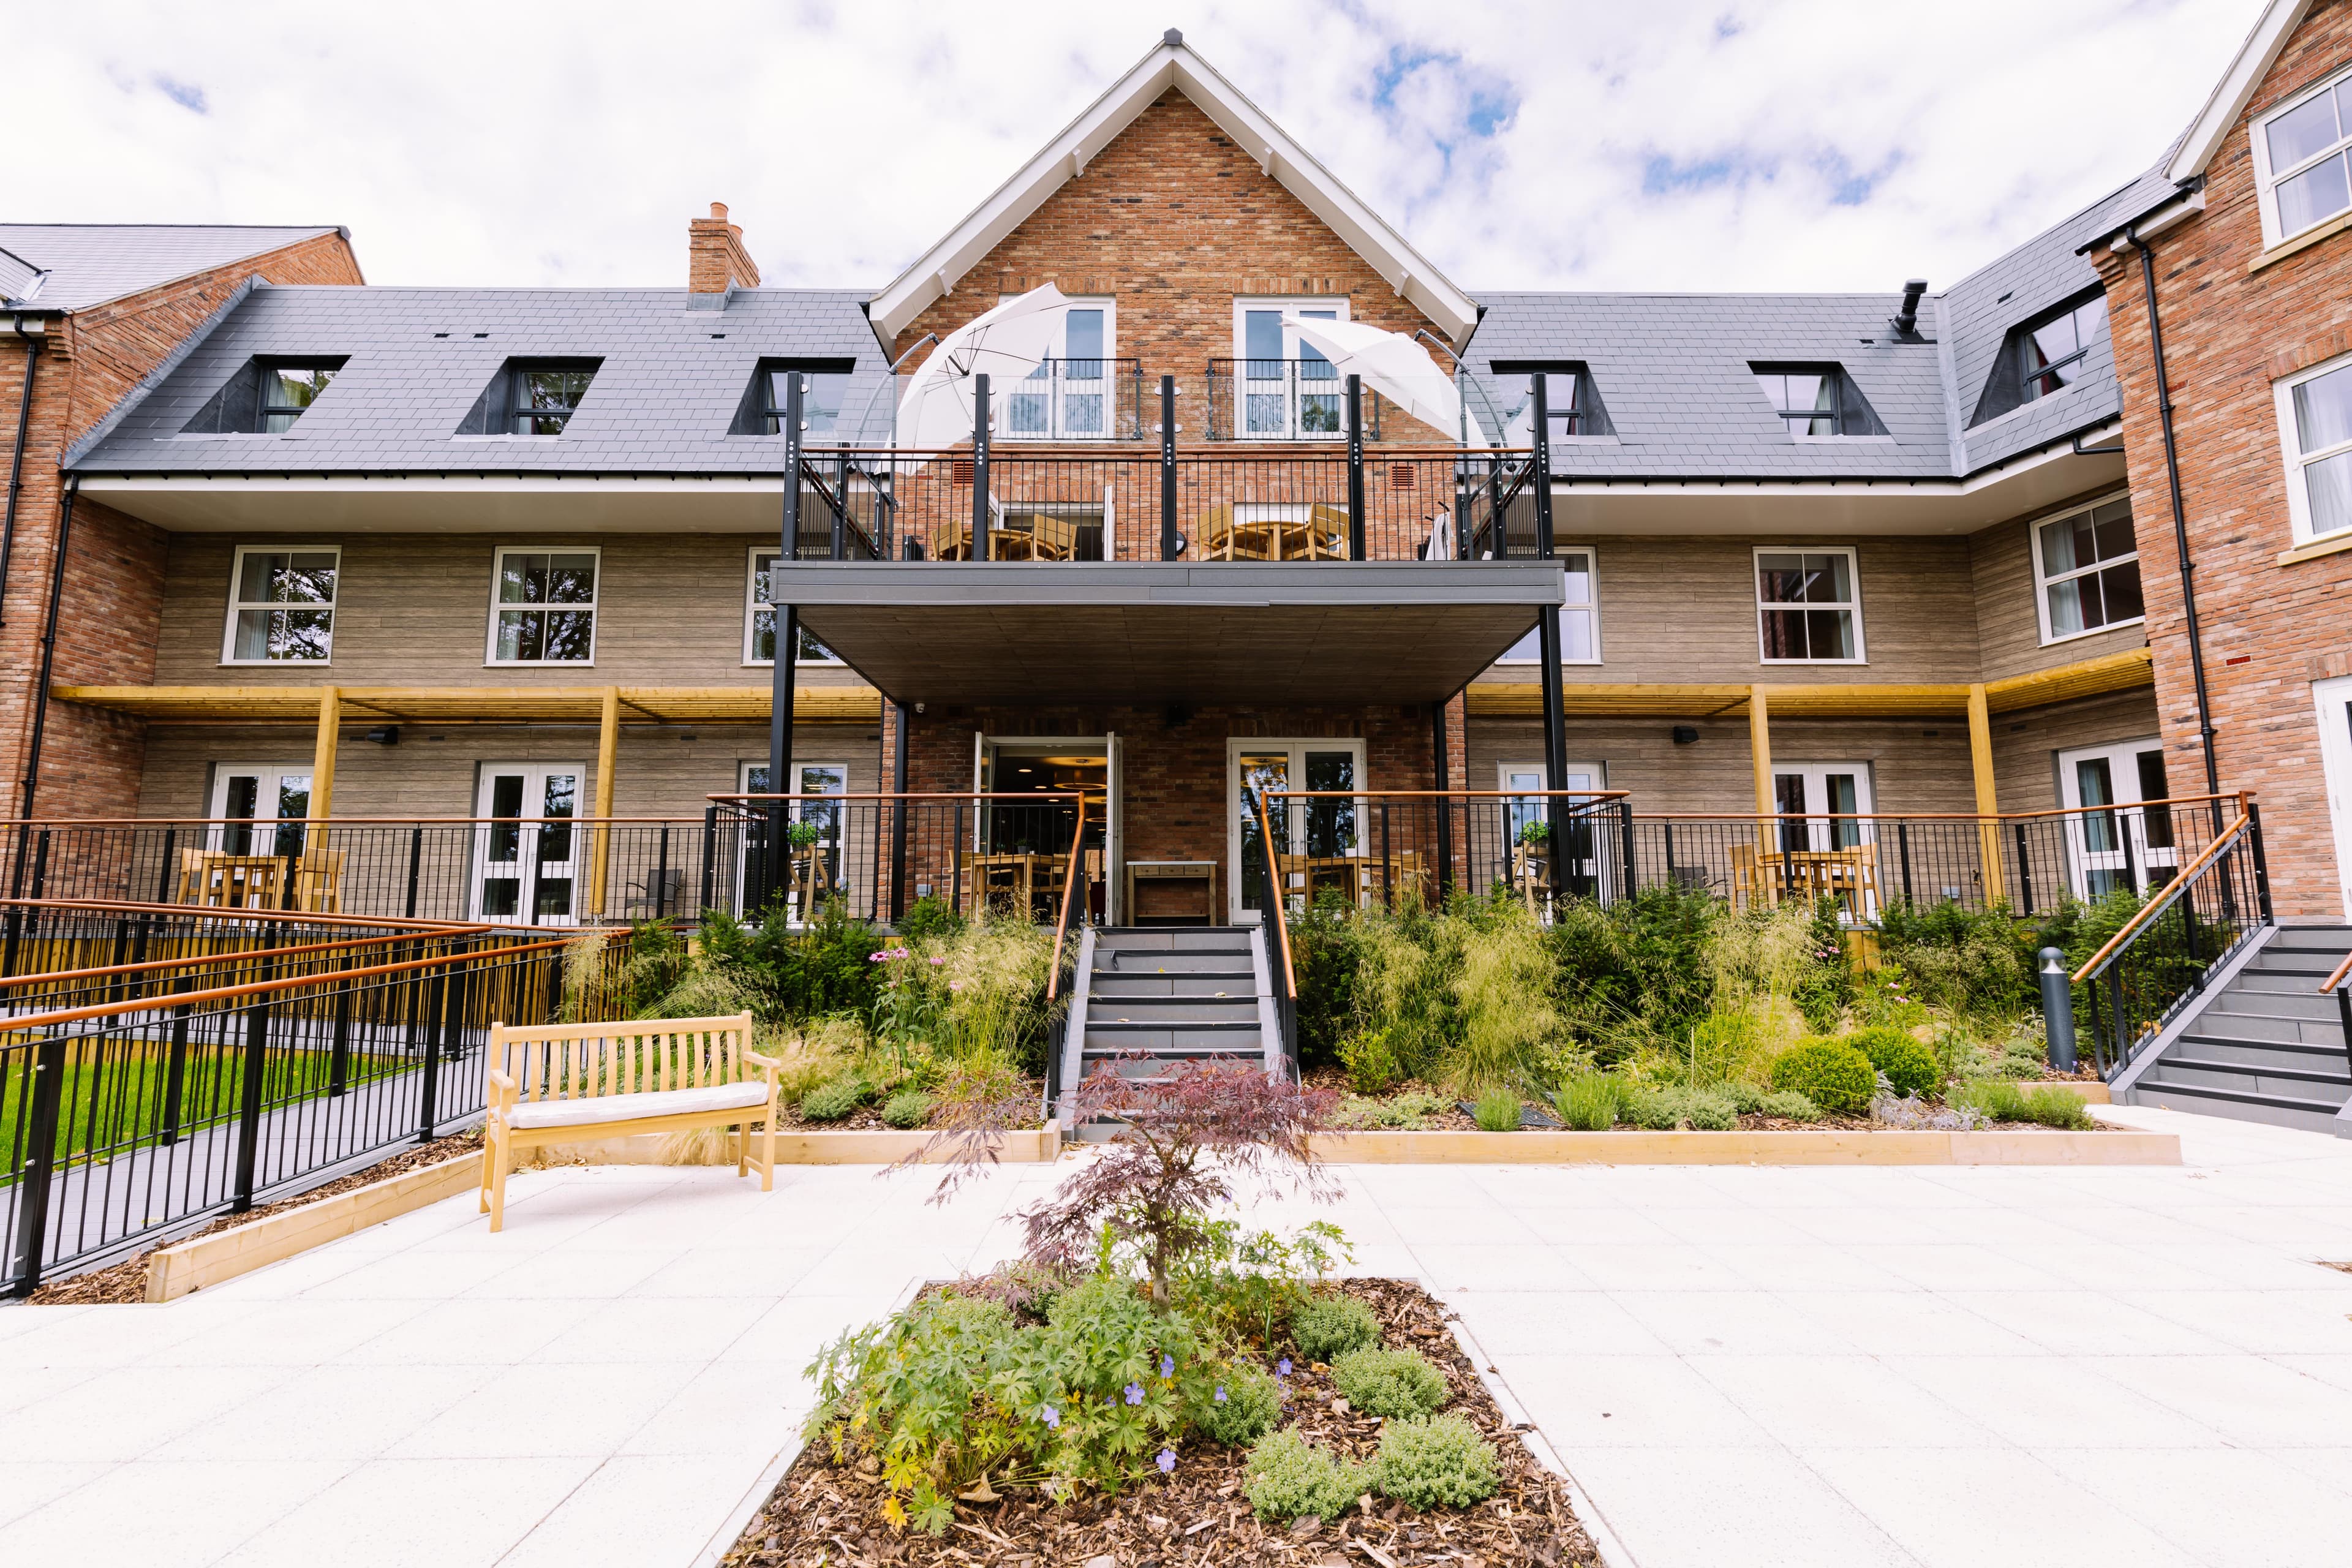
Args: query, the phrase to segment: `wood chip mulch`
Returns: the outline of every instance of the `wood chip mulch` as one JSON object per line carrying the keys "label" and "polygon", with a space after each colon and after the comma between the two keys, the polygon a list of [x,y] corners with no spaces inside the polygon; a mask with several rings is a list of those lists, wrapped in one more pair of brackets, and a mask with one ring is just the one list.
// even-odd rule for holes
{"label": "wood chip mulch", "polygon": [[[481,1132],[476,1129],[409,1148],[361,1170],[286,1199],[258,1205],[242,1214],[223,1215],[203,1228],[172,1238],[164,1247],[229,1230],[427,1165],[481,1151]],[[145,1300],[147,1265],[154,1247],[121,1262],[45,1283],[26,1300],[32,1305],[138,1304]]]}
{"label": "wood chip mulch", "polygon": [[[881,1516],[882,1483],[855,1464],[836,1467],[824,1440],[803,1448],[724,1560],[721,1568],[867,1568],[927,1565],[992,1568],[1227,1568],[1267,1563],[1287,1568],[1399,1568],[1444,1563],[1461,1568],[1597,1564],[1597,1552],[1574,1515],[1564,1482],[1539,1465],[1503,1416],[1444,1322],[1453,1315],[1415,1284],[1393,1279],[1350,1279],[1339,1288],[1370,1306],[1384,1323],[1387,1344],[1418,1349],[1444,1372],[1452,1395],[1444,1410],[1467,1417],[1499,1449],[1502,1486],[1495,1497],[1470,1509],[1418,1512],[1377,1496],[1335,1521],[1300,1520],[1294,1527],[1261,1523],[1241,1494],[1246,1450],[1188,1438],[1174,1475],[1139,1484],[1119,1497],[1089,1496],[1069,1505],[1052,1504],[1030,1488],[1008,1488],[998,1502],[958,1504],[954,1525],[943,1539],[913,1530],[896,1533]],[[1312,1440],[1362,1462],[1379,1447],[1380,1420],[1332,1410],[1336,1393],[1319,1363],[1295,1370],[1289,1423]]]}

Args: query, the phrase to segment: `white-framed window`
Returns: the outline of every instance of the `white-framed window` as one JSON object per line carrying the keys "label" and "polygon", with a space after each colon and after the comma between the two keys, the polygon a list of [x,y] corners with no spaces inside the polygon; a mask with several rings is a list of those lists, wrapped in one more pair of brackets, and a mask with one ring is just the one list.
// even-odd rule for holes
{"label": "white-framed window", "polygon": [[[1560,613],[1562,662],[1566,664],[1598,664],[1601,662],[1598,612],[1594,552],[1587,547],[1556,551],[1562,572],[1566,596]],[[1503,655],[1500,663],[1532,663],[1539,660],[1538,635],[1532,630]]]}
{"label": "white-framed window", "polygon": [[1119,434],[1115,299],[1075,296],[1048,354],[1026,378],[1007,384],[1002,391],[1003,409],[994,427],[1002,438],[1034,440],[1106,440]]}
{"label": "white-framed window", "polygon": [[2138,557],[2128,497],[2118,496],[2035,523],[2029,532],[2035,573],[2042,644],[2050,644],[2144,620]]}
{"label": "white-framed window", "polygon": [[2275,383],[2274,389],[2282,445],[2287,465],[2289,512],[2295,543],[2336,534],[2352,528],[2352,355],[2347,355]]}
{"label": "white-framed window", "polygon": [[499,549],[494,565],[487,662],[495,665],[593,665],[601,551],[597,546],[556,549]]}
{"label": "white-framed window", "polygon": [[[749,552],[750,563],[747,587],[743,663],[748,666],[772,666],[774,659],[774,610],[768,595],[771,570],[782,557],[778,549],[751,546]],[[840,658],[802,627],[796,627],[800,640],[796,662],[838,664]]]}
{"label": "white-framed window", "polygon": [[223,664],[330,663],[340,571],[340,549],[332,546],[290,547],[240,547],[235,552],[222,657]]}
{"label": "white-framed window", "polygon": [[2276,245],[2352,209],[2352,71],[2341,71],[2262,117],[2253,126],[2251,140],[2255,163],[2260,209],[2267,245]]}
{"label": "white-framed window", "polygon": [[1849,548],[1758,548],[1753,552],[1759,633],[1759,656],[1763,663],[1863,663],[1864,658],[1855,552]]}
{"label": "white-framed window", "polygon": [[1244,439],[1338,439],[1346,436],[1345,386],[1331,363],[1297,332],[1299,320],[1349,321],[1349,302],[1346,297],[1267,298],[1236,297],[1234,302],[1233,406],[1228,414],[1234,437]]}

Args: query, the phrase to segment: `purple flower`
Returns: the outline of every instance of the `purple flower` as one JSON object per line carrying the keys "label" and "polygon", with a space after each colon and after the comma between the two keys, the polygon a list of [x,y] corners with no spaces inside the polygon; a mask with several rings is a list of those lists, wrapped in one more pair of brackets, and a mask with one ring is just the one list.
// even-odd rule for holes
{"label": "purple flower", "polygon": [[1286,1378],[1291,1374],[1293,1369],[1291,1361],[1287,1358],[1283,1358],[1278,1362],[1276,1371],[1278,1376]]}
{"label": "purple flower", "polygon": [[1057,1428],[1060,1424],[1060,1415],[1056,1408],[1049,1405],[1043,1407],[1041,1418],[1049,1428]]}
{"label": "purple flower", "polygon": [[1163,1475],[1171,1474],[1176,1465],[1176,1456],[1172,1449],[1163,1448],[1157,1458],[1156,1463]]}
{"label": "purple flower", "polygon": [[882,952],[877,951],[869,954],[869,962],[882,962],[886,955]]}
{"label": "purple flower", "polygon": [[1173,1358],[1164,1353],[1160,1362],[1160,1374],[1163,1379],[1172,1377],[1174,1367]]}
{"label": "purple flower", "polygon": [[932,966],[942,966],[945,961],[943,957],[933,955],[928,960]]}
{"label": "purple flower", "polygon": [[1138,1384],[1130,1383],[1125,1389],[1126,1403],[1132,1407],[1142,1404],[1145,1396],[1143,1388]]}
{"label": "purple flower", "polygon": [[1228,1397],[1223,1384],[1217,1384],[1214,1390],[1213,1402],[1221,1404],[1228,1402]]}

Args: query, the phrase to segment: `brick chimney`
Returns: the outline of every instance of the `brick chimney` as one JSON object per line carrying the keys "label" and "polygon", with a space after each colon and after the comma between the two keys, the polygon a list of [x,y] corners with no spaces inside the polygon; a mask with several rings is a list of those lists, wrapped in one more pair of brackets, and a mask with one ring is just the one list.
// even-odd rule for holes
{"label": "brick chimney", "polygon": [[709,218],[689,219],[689,306],[722,309],[733,288],[757,288],[761,277],[744,245],[741,227],[729,223],[726,205],[713,201]]}

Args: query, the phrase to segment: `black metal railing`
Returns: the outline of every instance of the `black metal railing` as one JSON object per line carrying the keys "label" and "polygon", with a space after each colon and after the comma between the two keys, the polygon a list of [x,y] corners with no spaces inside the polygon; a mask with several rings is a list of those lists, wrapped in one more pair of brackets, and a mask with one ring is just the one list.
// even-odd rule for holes
{"label": "black metal railing", "polygon": [[[1289,359],[1212,359],[1207,362],[1208,418],[1207,438],[1212,441],[1339,441],[1347,438],[1347,384],[1328,360],[1318,356]],[[1397,412],[1381,397],[1367,390],[1360,394],[1365,440],[1380,440],[1384,412],[1391,420]],[[1459,438],[1459,431],[1434,432],[1436,438]]]}
{"label": "black metal railing", "polygon": [[[1244,873],[1255,872],[1250,882],[1257,910],[1281,911],[1260,923],[1273,928],[1266,956],[1283,1053],[1294,1082],[1301,1073],[1296,964],[1288,931],[1287,899],[1274,858],[1261,852],[1254,858],[1244,856]],[[1244,822],[1255,824],[1259,846],[1283,843],[1281,833],[1287,826],[1286,813],[1278,826],[1271,791],[1251,790],[1244,801]]]}
{"label": "black metal railing", "polygon": [[1455,892],[1508,893],[1545,918],[1562,898],[1612,899],[1635,889],[1633,819],[1624,792],[1358,792],[1265,790],[1245,817],[1241,853],[1246,908],[1267,909],[1276,899],[1291,914],[1333,898],[1352,908],[1433,907]]}
{"label": "black metal railing", "polygon": [[[404,1142],[427,1142],[480,1114],[485,1104],[482,1047],[491,1022],[544,1021],[562,1005],[567,936],[488,929],[351,932],[327,944],[289,942],[290,924],[228,911],[209,915],[211,932],[184,931],[173,961],[76,978],[18,975],[7,994],[53,1005],[11,1007],[0,1045],[0,1290],[26,1294],[48,1273],[102,1261],[209,1215],[234,1211],[356,1166]],[[106,919],[102,910],[18,904],[19,953],[68,947]],[[79,1005],[54,1005],[81,988]]]}
{"label": "black metal railing", "polygon": [[2336,1004],[2340,1031],[2348,1067],[2352,1067],[2352,955],[2347,955],[2323,983],[2319,989],[2321,994],[2333,994]]}
{"label": "black metal railing", "polygon": [[2273,920],[2257,806],[2242,798],[2231,817],[2163,883],[2120,930],[2071,977],[2074,986],[2087,990],[2087,1011],[2095,1064],[2102,1079],[2112,1079],[2133,1060],[2179,1012],[2202,992],[2210,975]]}

